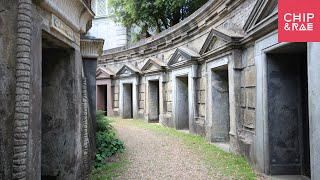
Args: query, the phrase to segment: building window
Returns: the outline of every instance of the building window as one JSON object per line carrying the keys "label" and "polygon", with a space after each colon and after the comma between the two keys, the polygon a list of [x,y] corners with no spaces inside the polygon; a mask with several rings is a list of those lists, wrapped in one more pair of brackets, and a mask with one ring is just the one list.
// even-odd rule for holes
{"label": "building window", "polygon": [[95,13],[95,15],[99,17],[100,16],[106,16],[108,15],[107,0],[94,0],[92,3],[92,8]]}

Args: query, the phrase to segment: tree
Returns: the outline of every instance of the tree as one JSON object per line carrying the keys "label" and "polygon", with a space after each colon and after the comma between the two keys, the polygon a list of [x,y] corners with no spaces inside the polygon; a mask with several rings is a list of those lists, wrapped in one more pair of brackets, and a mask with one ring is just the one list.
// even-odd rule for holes
{"label": "tree", "polygon": [[116,22],[120,23],[126,27],[130,27],[135,25],[143,29],[148,28],[153,28],[160,32],[173,26],[181,21],[197,10],[199,8],[209,0],[109,0],[109,6],[112,11],[112,16]]}

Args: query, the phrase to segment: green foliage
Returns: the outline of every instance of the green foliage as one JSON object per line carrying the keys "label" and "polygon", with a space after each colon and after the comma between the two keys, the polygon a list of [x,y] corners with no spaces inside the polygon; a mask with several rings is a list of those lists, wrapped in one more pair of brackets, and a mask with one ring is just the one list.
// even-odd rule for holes
{"label": "green foliage", "polygon": [[187,17],[198,9],[209,0],[109,0],[109,6],[112,10],[112,16],[116,22],[120,22],[123,26],[130,27],[133,25],[137,25],[139,27],[145,27],[157,29],[158,32],[160,32],[171,27]]}
{"label": "green foliage", "polygon": [[106,112],[102,111],[97,111],[96,116],[97,131],[100,132],[113,132],[114,130],[114,129],[112,125],[111,126],[112,120],[108,119],[104,114]]}
{"label": "green foliage", "polygon": [[95,160],[94,164],[96,168],[101,167],[105,165],[105,161],[107,157],[110,157],[115,154],[124,152],[125,147],[123,142],[117,138],[115,131],[111,124],[112,121],[107,118],[104,116],[104,112],[100,111],[98,111],[96,116],[97,122],[96,144],[96,151]]}

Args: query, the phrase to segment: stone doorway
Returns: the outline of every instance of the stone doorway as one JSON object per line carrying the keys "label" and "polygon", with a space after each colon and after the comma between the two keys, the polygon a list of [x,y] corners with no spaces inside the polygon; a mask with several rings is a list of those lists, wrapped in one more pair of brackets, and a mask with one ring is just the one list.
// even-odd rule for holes
{"label": "stone doorway", "polygon": [[74,49],[72,49],[63,43],[57,40],[49,34],[43,33],[42,48],[42,90],[41,123],[41,179],[73,179],[75,169],[69,168],[74,166],[75,161],[74,156],[76,146],[75,145],[75,127],[77,122],[76,119],[76,103],[74,94],[75,82],[74,72],[75,62],[75,55]]}
{"label": "stone doorway", "polygon": [[268,94],[267,98],[268,106],[268,112],[269,156],[269,169],[271,175],[304,175],[310,177],[310,151],[309,128],[308,101],[307,59],[307,43],[293,43],[276,49],[268,53],[267,54],[267,90]]}
{"label": "stone doorway", "polygon": [[174,107],[176,110],[176,120],[175,125],[176,123],[176,129],[181,130],[189,130],[189,118],[190,120],[189,113],[189,88],[188,84],[189,84],[188,80],[188,76],[178,76],[180,77],[176,77],[176,90],[175,94],[176,98],[176,107]]}
{"label": "stone doorway", "polygon": [[97,87],[98,103],[98,110],[100,110],[105,111],[105,115],[107,116],[109,115],[108,112],[108,86],[106,85],[98,85]]}
{"label": "stone doorway", "polygon": [[224,66],[217,67],[211,70],[212,77],[211,78],[211,91],[212,105],[210,112],[212,116],[212,137],[211,141],[214,142],[229,143],[230,121],[229,107],[230,109],[229,100],[229,90],[228,69],[228,65],[224,65]]}
{"label": "stone doorway", "polygon": [[133,85],[130,83],[124,83],[123,86],[123,118],[126,119],[132,119],[133,117]]}
{"label": "stone doorway", "polygon": [[159,122],[160,107],[159,84],[159,80],[153,80],[149,81],[149,93],[148,101],[149,99],[148,105],[149,107],[148,122]]}

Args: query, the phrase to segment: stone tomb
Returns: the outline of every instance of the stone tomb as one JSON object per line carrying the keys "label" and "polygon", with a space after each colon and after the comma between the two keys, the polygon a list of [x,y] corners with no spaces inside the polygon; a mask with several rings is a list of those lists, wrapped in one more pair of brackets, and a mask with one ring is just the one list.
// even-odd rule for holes
{"label": "stone tomb", "polygon": [[42,146],[41,155],[41,177],[45,179],[51,177],[53,178],[58,176],[69,177],[65,175],[72,172],[72,168],[69,172],[65,172],[64,166],[72,166],[73,152],[69,150],[76,147],[74,143],[74,127],[75,110],[72,105],[76,103],[73,94],[73,87],[74,75],[71,73],[74,62],[72,58],[74,53],[72,49],[60,42],[54,41],[51,36],[43,32],[42,65],[42,90],[41,127],[42,131],[41,148]]}
{"label": "stone tomb", "polygon": [[129,65],[124,65],[116,74],[116,75],[120,80],[120,92],[119,90],[120,96],[119,100],[120,104],[119,108],[120,110],[120,116],[125,119],[130,118],[138,118],[138,87],[139,77],[141,73],[136,67]]}
{"label": "stone tomb", "polygon": [[267,54],[267,64],[268,108],[269,138],[270,170],[270,174],[274,175],[279,174],[303,175],[310,176],[310,151],[309,128],[308,101],[307,65],[307,43],[295,43],[274,50],[268,53]]}
{"label": "stone tomb", "polygon": [[132,84],[126,83],[124,83],[123,86],[123,117],[125,119],[132,119],[133,117],[133,97],[132,88]]}
{"label": "stone tomb", "polygon": [[149,94],[148,101],[149,112],[148,121],[151,122],[159,122],[160,106],[160,99],[159,84],[159,80],[150,80],[148,84],[149,84],[148,93]]}
{"label": "stone tomb", "polygon": [[183,130],[189,130],[189,118],[190,120],[189,113],[189,108],[188,93],[189,85],[188,80],[188,76],[179,76],[177,77],[176,78],[176,91],[175,93],[177,105],[176,106],[176,129]]}
{"label": "stone tomb", "polygon": [[112,94],[112,87],[111,78],[115,75],[113,72],[113,71],[106,67],[99,67],[97,70],[96,76],[97,84],[97,95],[96,99],[97,105],[97,110],[105,111],[105,115],[110,116],[114,115],[113,114],[113,110],[112,103],[113,99]]}
{"label": "stone tomb", "polygon": [[212,72],[211,86],[212,86],[211,90],[212,96],[211,94],[212,102],[211,110],[212,116],[212,129],[213,127],[212,134],[213,132],[212,138],[212,142],[228,142],[229,140],[230,123],[229,106],[229,90],[228,71],[228,67],[229,66],[225,65],[224,66],[218,67],[211,70]]}

